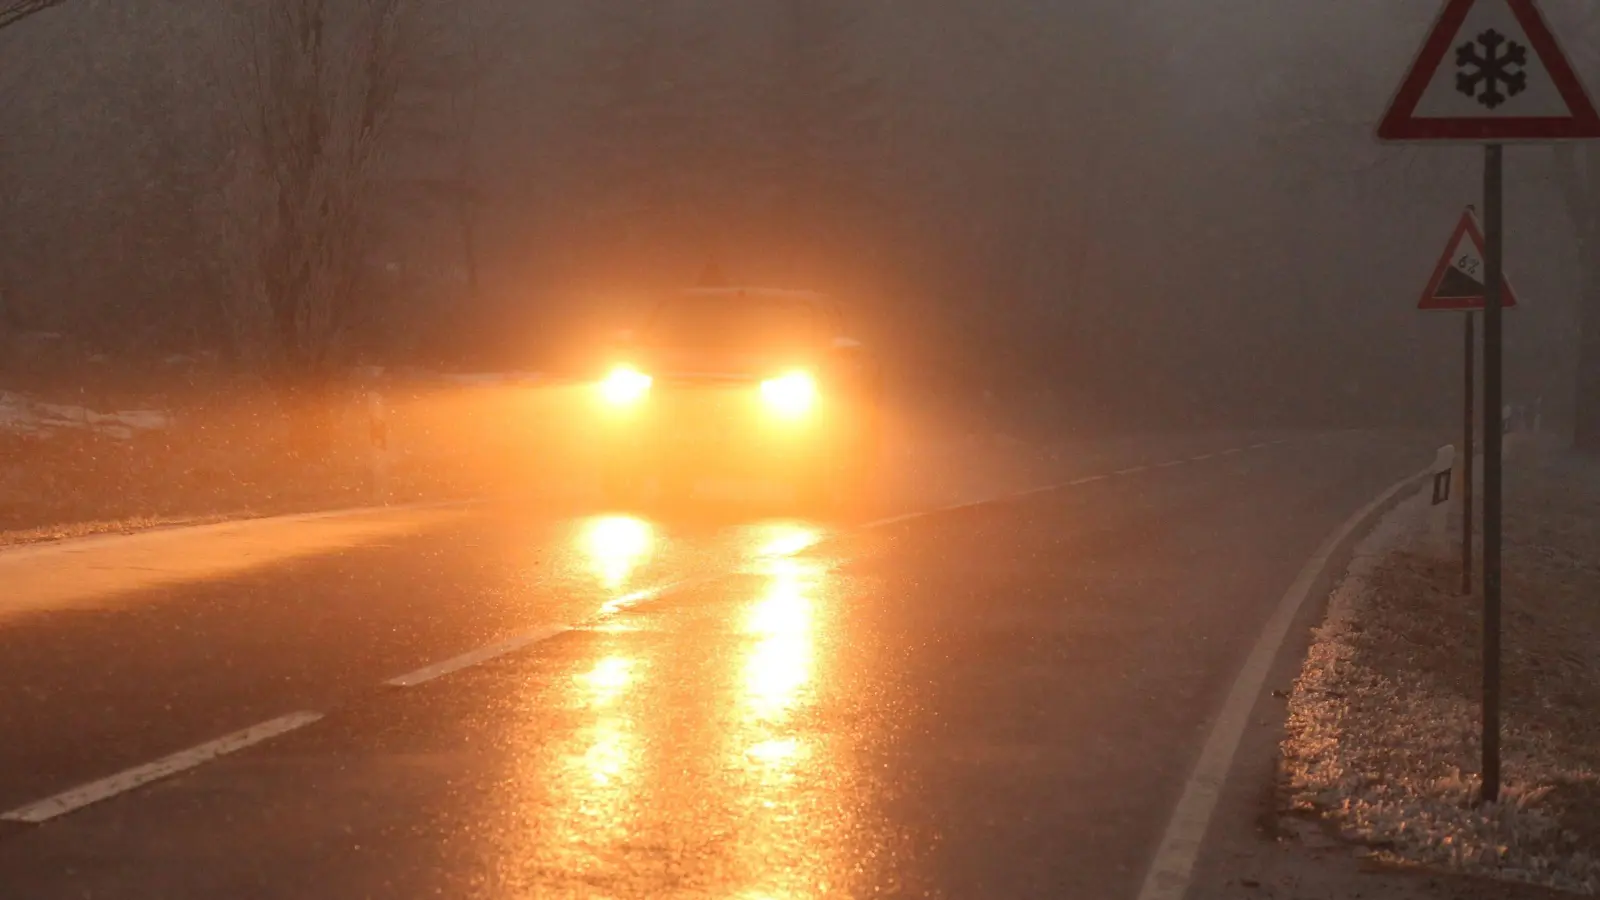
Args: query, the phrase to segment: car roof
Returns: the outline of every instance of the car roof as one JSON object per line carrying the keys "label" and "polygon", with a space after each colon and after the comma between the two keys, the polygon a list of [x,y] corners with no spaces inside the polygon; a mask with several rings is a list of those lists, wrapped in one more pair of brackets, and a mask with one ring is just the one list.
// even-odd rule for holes
{"label": "car roof", "polygon": [[676,291],[670,296],[699,295],[722,296],[746,296],[780,298],[786,298],[832,304],[835,300],[829,295],[818,291],[774,288],[754,286],[734,287],[693,287]]}
{"label": "car roof", "polygon": [[755,286],[732,286],[728,287],[692,287],[678,290],[667,295],[661,302],[684,297],[714,297],[762,299],[783,299],[808,302],[833,319],[836,325],[842,325],[845,317],[843,307],[832,294],[811,290],[774,288]]}

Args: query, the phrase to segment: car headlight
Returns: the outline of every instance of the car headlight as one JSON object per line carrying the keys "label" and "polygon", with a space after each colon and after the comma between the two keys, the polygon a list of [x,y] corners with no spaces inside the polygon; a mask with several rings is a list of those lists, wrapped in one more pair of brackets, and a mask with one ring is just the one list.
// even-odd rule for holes
{"label": "car headlight", "polygon": [[630,366],[619,366],[610,372],[600,385],[602,395],[610,404],[622,406],[634,404],[642,400],[649,392],[653,384],[653,378]]}
{"label": "car headlight", "polygon": [[802,372],[793,372],[780,377],[764,381],[761,385],[761,393],[766,405],[775,412],[787,416],[794,417],[803,415],[809,412],[815,404],[818,392],[815,380],[809,374]]}

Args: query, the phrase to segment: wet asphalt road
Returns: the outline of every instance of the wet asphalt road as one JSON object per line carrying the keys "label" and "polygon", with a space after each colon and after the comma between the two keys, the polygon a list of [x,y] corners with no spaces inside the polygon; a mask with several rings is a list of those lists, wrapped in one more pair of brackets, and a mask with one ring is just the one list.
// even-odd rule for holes
{"label": "wet asphalt road", "polygon": [[[1107,477],[1054,491],[874,526],[754,515],[732,508],[672,516],[575,515],[505,505],[391,514],[358,527],[324,523],[316,541],[271,535],[248,545],[165,542],[147,552],[196,560],[178,580],[139,576],[161,567],[86,550],[61,564],[89,581],[74,593],[60,573],[36,578],[56,592],[42,609],[0,608],[0,808],[6,811],[297,710],[323,714],[304,728],[36,825],[0,821],[0,897],[1041,897],[1132,898],[1217,707],[1271,610],[1317,545],[1352,512],[1431,456],[1425,442],[1347,434],[1250,447],[1248,439],[1182,441],[1061,460],[1050,478]],[[410,687],[384,682],[520,636],[530,643]]]}

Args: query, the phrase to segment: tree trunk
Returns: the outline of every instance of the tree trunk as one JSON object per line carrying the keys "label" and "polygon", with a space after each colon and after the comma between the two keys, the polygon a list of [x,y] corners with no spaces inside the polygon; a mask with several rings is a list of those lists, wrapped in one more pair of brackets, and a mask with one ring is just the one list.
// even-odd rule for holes
{"label": "tree trunk", "polygon": [[1577,448],[1589,453],[1600,454],[1600,236],[1594,219],[1600,217],[1591,215],[1590,227],[1581,246],[1584,255],[1582,261],[1580,334],[1574,414],[1574,437]]}
{"label": "tree trunk", "polygon": [[1556,176],[1567,204],[1569,216],[1574,229],[1580,269],[1579,292],[1579,340],[1574,405],[1574,441],[1577,448],[1586,452],[1600,454],[1600,147],[1564,145],[1555,148]]}

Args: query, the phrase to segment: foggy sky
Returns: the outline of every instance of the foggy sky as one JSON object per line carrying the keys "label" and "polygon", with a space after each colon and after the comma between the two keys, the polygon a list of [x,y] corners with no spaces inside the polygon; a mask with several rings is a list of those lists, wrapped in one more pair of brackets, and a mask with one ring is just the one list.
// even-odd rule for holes
{"label": "foggy sky", "polygon": [[[1414,303],[1453,220],[1478,189],[1475,150],[1378,147],[1371,128],[1430,18],[1435,4],[1353,0],[1094,2],[880,0],[864,4],[839,45],[790,52],[781,0],[677,0],[667,3],[463,0],[427,11],[432,36],[422,52],[453,59],[472,44],[487,62],[471,131],[397,146],[381,258],[400,261],[413,282],[391,316],[411,337],[366,351],[514,362],[555,352],[570,334],[696,272],[713,255],[741,277],[836,289],[850,297],[876,342],[933,382],[1054,393],[1081,410],[1240,411],[1289,419],[1358,407],[1384,415],[1454,414],[1459,320],[1418,315]],[[207,203],[238,122],[239,18],[187,0],[75,0],[0,35],[0,276],[14,327],[65,332],[111,352],[160,353],[224,342],[209,263]],[[1559,394],[1571,380],[1578,259],[1543,149],[1510,152],[1508,268],[1529,305],[1511,318],[1511,395]],[[480,218],[483,295],[462,295],[459,223],[408,185],[422,174],[451,172],[460,146],[469,147]],[[807,139],[782,137],[820,84],[795,84],[795,52],[810,53],[867,100],[831,103]],[[1582,32],[1583,2],[1545,4],[1591,85],[1600,84],[1596,31]],[[614,65],[640,26],[656,30],[644,89],[626,87]],[[438,104],[417,94],[415,132],[438,134]]]}

